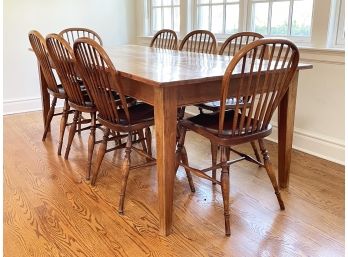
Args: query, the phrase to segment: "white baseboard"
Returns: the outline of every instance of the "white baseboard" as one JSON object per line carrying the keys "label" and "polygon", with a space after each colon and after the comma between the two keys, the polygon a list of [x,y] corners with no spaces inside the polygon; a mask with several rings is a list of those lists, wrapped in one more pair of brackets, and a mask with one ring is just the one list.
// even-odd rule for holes
{"label": "white baseboard", "polygon": [[[6,115],[20,113],[35,111],[42,110],[41,99],[40,97],[35,97],[31,98],[24,98],[16,99],[4,100],[3,107],[3,114]],[[62,100],[58,99],[56,107],[63,107],[64,102]]]}
{"label": "white baseboard", "polygon": [[[345,164],[345,145],[344,141],[340,141],[334,138],[330,138],[326,136],[320,135],[313,132],[307,131],[297,128],[295,128],[293,138],[293,148],[312,155],[334,162],[343,165]],[[272,141],[277,142],[278,138],[278,126],[275,124],[273,124],[273,130],[272,135],[267,138]]]}
{"label": "white baseboard", "polygon": [[[310,131],[306,131],[295,127],[293,138],[293,148],[312,155],[334,162],[343,165],[345,164],[345,144],[344,140],[340,141],[340,140],[334,138],[330,138],[326,136],[320,135]],[[272,135],[267,138],[271,141],[277,142],[278,138],[278,128],[277,124],[273,124],[273,130]],[[193,115],[197,115],[198,111],[194,106],[193,108],[187,107],[186,110],[187,113]]]}

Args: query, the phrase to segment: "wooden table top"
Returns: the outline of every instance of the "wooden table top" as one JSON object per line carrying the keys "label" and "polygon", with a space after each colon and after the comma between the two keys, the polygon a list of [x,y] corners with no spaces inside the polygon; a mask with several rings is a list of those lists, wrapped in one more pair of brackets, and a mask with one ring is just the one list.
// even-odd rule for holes
{"label": "wooden table top", "polygon": [[[197,53],[182,51],[153,48],[144,46],[130,45],[122,45],[124,46],[110,47],[105,49],[116,68],[120,72],[122,76],[156,86],[166,86],[188,84],[221,80],[228,65],[232,58],[231,56],[227,56]],[[313,65],[305,64],[299,64],[299,69],[310,69]],[[238,74],[238,69],[234,73]]]}

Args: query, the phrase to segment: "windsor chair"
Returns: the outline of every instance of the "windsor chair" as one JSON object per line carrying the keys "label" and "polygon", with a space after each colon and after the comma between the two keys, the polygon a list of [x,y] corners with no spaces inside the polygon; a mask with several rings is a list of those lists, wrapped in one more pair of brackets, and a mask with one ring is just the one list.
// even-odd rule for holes
{"label": "windsor chair", "polygon": [[[223,77],[220,94],[220,111],[212,113],[205,113],[180,121],[180,137],[177,148],[176,154],[177,166],[181,165],[187,170],[201,177],[212,181],[220,185],[222,190],[225,224],[225,235],[230,235],[229,195],[230,191],[229,168],[233,163],[244,160],[263,166],[266,170],[274,189],[281,210],[285,209],[267,149],[263,139],[271,134],[272,128],[270,123],[273,113],[280,104],[282,99],[286,94],[297,70],[299,59],[299,52],[296,46],[290,41],[283,39],[260,39],[247,45],[237,52],[229,64]],[[210,140],[212,144],[220,146],[221,158],[220,162],[214,166],[200,170],[189,166],[187,154],[184,145],[186,130],[192,131]],[[232,146],[250,142],[255,140],[259,141],[264,161],[263,164],[246,154],[233,150]],[[237,102],[234,109],[230,110],[226,109],[226,100],[229,96],[238,99],[247,99],[249,104]],[[214,179],[205,173],[214,169],[221,169],[221,180]],[[236,159],[230,160],[230,150],[241,156]],[[234,74],[239,74],[237,81]],[[267,53],[269,49],[269,57]]]}
{"label": "windsor chair", "polygon": [[[124,211],[124,202],[127,183],[130,169],[139,168],[155,164],[156,160],[152,157],[151,144],[151,132],[150,127],[154,125],[154,110],[152,106],[145,103],[138,102],[132,106],[128,106],[121,81],[115,68],[104,49],[96,42],[87,38],[79,38],[74,44],[74,51],[82,78],[84,80],[98,111],[98,120],[105,128],[102,144],[99,147],[96,164],[91,183],[94,186],[105,154],[105,153],[125,146],[125,154],[122,163],[122,180],[118,212],[122,215]],[[119,147],[107,150],[107,143],[109,140],[110,130],[127,133],[127,141]],[[143,150],[139,149],[133,145],[132,133],[145,130],[146,144],[143,144]],[[147,159],[145,163],[131,167],[131,154],[133,150]],[[112,89],[116,91],[121,103],[117,106],[114,101],[111,93]],[[190,185],[194,185],[190,176],[191,181]],[[144,137],[140,134],[140,140]]]}
{"label": "windsor chair", "polygon": [[[49,55],[47,50],[46,43],[44,37],[37,31],[31,30],[28,35],[30,43],[35,54],[37,58],[41,71],[46,82],[47,88],[47,92],[53,97],[50,108],[47,115],[45,119],[45,126],[42,141],[45,141],[53,117],[58,115],[62,115],[60,125],[60,129],[58,147],[58,155],[61,155],[63,140],[68,117],[69,113],[72,113],[68,110],[70,109],[65,91],[61,84],[58,84],[55,76],[53,70]],[[55,113],[55,109],[57,101],[57,99],[64,99],[64,105],[63,112],[59,113]]]}

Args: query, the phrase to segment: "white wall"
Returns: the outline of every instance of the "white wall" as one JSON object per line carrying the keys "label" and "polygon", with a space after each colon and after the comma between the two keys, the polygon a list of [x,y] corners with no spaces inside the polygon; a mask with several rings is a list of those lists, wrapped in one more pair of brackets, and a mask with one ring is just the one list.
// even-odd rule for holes
{"label": "white wall", "polygon": [[57,33],[63,29],[69,27],[86,27],[94,30],[101,36],[105,46],[135,42],[136,25],[134,21],[135,9],[135,0],[26,0],[4,0],[4,57],[3,61],[4,65],[4,113],[11,113],[41,109],[39,82],[35,54],[27,50],[30,46],[27,34],[30,30],[34,29],[40,32],[45,36],[49,33]]}
{"label": "white wall", "polygon": [[[313,64],[313,69],[300,72],[295,118],[294,147],[305,152],[336,162],[344,165],[345,155],[344,156],[345,145],[345,108],[345,63],[343,51],[328,50],[300,49],[301,57],[301,62]],[[274,120],[275,129],[272,138],[276,141],[277,124]]]}

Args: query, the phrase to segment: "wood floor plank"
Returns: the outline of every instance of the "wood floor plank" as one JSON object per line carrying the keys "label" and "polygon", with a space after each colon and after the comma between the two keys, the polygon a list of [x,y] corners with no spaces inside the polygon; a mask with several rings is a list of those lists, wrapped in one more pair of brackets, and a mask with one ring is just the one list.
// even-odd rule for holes
{"label": "wood floor plank", "polygon": [[[286,207],[284,212],[280,211],[272,187],[264,170],[246,162],[237,163],[231,167],[231,193],[231,237],[225,237],[221,189],[217,186],[212,186],[211,182],[195,177],[196,193],[191,193],[187,181],[185,172],[180,168],[175,180],[174,201],[173,233],[167,237],[159,236],[158,203],[156,166],[131,171],[127,188],[125,203],[125,215],[118,215],[117,210],[121,178],[119,161],[122,157],[122,150],[106,154],[96,186],[92,187],[84,178],[87,161],[87,145],[88,131],[75,137],[68,162],[56,154],[58,138],[59,120],[54,119],[51,132],[45,142],[41,142],[42,124],[40,112],[4,116],[4,252],[6,256],[192,256],[344,256],[344,167],[294,150],[289,189],[281,191]],[[186,145],[190,164],[199,167],[207,167],[210,163],[210,149],[209,142],[189,132]],[[275,168],[277,168],[276,144],[268,142],[267,145]],[[145,160],[135,154],[132,158],[132,163],[136,164]],[[252,150],[247,144],[237,148],[252,154]],[[97,137],[102,136],[99,130]]]}

